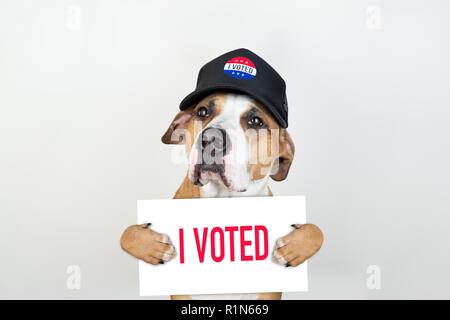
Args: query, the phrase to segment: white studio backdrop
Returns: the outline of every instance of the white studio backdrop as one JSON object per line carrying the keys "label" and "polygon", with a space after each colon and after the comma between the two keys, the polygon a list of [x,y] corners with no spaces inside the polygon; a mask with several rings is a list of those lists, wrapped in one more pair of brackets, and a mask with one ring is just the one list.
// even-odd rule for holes
{"label": "white studio backdrop", "polygon": [[[306,195],[307,219],[322,228],[326,239],[320,252],[308,262],[309,292],[284,294],[285,299],[338,298],[450,298],[448,245],[450,241],[449,224],[450,157],[448,120],[450,115],[450,40],[449,2],[436,0],[258,1],[197,1],[1,0],[0,5],[0,275],[0,298],[139,298],[137,261],[120,250],[119,239],[125,227],[136,222],[137,199],[170,199],[185,176],[186,166],[170,163],[172,148],[159,142],[175,113],[182,98],[194,88],[198,69],[209,60],[231,49],[246,47],[260,55],[278,70],[286,81],[289,104],[289,131],[296,145],[296,156],[287,181],[270,184],[275,195]],[[380,271],[380,286],[370,278],[373,270]]]}

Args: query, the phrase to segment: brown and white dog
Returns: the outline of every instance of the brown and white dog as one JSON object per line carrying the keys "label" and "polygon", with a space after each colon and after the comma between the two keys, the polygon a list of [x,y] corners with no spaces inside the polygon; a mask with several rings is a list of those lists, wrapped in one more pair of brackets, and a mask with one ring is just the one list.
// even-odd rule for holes
{"label": "brown and white dog", "polygon": [[[184,144],[189,161],[189,167],[187,175],[173,198],[231,197],[254,196],[273,196],[268,184],[270,178],[280,182],[287,177],[294,155],[294,144],[286,129],[280,127],[263,105],[246,95],[232,92],[217,92],[211,94],[189,108],[179,112],[162,138],[162,142],[168,144]],[[168,236],[151,230],[148,223],[141,225],[132,225],[125,230],[121,238],[121,247],[127,252],[135,257],[153,265],[165,263],[174,257],[175,249]],[[294,230],[277,241],[272,259],[276,263],[285,266],[296,267],[315,254],[321,247],[323,240],[323,234],[317,226],[310,224],[293,224]],[[170,296],[174,299],[281,299],[281,293],[258,293],[253,294],[211,295],[192,296],[184,295]],[[255,200],[255,210],[258,210],[258,204]],[[212,155],[213,161],[209,161]]]}

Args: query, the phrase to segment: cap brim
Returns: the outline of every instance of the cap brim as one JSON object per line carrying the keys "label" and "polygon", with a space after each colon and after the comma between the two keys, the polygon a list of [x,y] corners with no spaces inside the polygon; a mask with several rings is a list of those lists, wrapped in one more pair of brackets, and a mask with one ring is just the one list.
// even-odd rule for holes
{"label": "cap brim", "polygon": [[255,94],[238,86],[234,86],[229,84],[225,84],[221,85],[216,85],[198,90],[194,91],[187,96],[181,101],[180,106],[180,110],[184,110],[197,103],[202,99],[215,91],[226,90],[230,90],[240,92],[248,95],[262,103],[274,117],[279,124],[284,128],[287,128],[288,124],[278,112],[276,108],[268,101],[262,97]]}

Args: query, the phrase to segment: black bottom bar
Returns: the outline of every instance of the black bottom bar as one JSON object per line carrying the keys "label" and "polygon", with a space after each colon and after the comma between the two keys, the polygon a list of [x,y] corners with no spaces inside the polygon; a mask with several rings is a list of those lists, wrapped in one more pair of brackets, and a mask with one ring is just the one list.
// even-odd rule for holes
{"label": "black bottom bar", "polygon": [[449,301],[419,301],[409,300],[405,301],[391,300],[326,300],[322,301],[310,300],[299,301],[295,300],[269,301],[225,301],[221,300],[213,301],[193,301],[141,300],[137,301],[129,300],[58,300],[54,301],[46,300],[37,301],[33,300],[18,301],[7,300],[0,302],[0,307],[3,315],[9,310],[12,314],[23,315],[28,313],[34,317],[41,315],[55,315],[59,318],[72,317],[78,317],[82,320],[86,317],[103,319],[107,316],[122,317],[127,320],[142,319],[150,320],[155,319],[161,320],[166,319],[297,319],[304,319],[308,317],[335,317],[341,318],[354,317],[365,319],[371,317],[390,318],[395,315],[403,317],[410,312],[417,317],[420,313],[425,313],[428,319],[433,312],[445,312],[449,306]]}

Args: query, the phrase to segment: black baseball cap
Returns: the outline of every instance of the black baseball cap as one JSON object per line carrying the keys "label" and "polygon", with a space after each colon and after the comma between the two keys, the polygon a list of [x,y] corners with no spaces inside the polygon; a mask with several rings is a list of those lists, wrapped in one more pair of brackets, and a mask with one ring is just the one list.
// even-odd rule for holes
{"label": "black baseball cap", "polygon": [[200,69],[197,80],[196,90],[184,98],[180,104],[180,109],[184,110],[196,103],[212,92],[219,90],[229,90],[241,92],[249,95],[263,104],[269,111],[283,128],[287,128],[288,124],[288,107],[286,95],[286,86],[285,82],[282,78],[267,62],[251,51],[247,49],[241,48],[224,54],[207,63]]}

